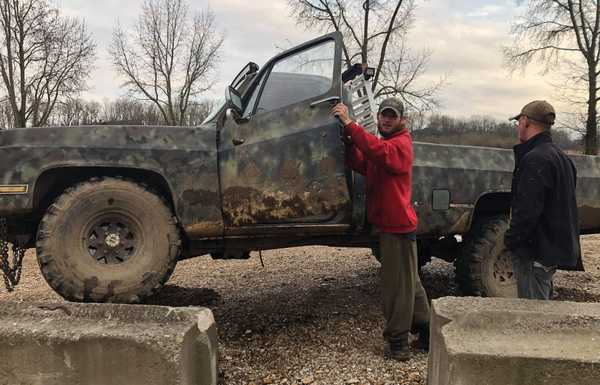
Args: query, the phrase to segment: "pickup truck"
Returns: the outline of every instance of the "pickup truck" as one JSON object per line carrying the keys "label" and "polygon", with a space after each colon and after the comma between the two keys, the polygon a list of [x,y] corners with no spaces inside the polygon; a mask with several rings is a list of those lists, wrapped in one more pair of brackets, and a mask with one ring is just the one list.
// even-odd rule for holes
{"label": "pickup truck", "polygon": [[[261,68],[250,62],[228,87],[226,102],[199,127],[133,126],[108,125],[11,129],[0,131],[0,216],[5,224],[0,232],[2,260],[9,261],[8,243],[17,250],[35,247],[41,272],[51,287],[69,301],[140,302],[157,291],[168,280],[178,260],[210,253],[214,258],[247,258],[250,251],[316,244],[349,247],[374,247],[378,236],[365,219],[365,180],[347,168],[339,124],[330,114],[331,103],[349,98],[342,81],[342,36],[338,33],[331,33],[279,54]],[[426,262],[432,255],[456,262],[457,279],[465,293],[487,296],[514,296],[516,292],[511,263],[503,249],[502,238],[509,214],[511,177],[514,165],[512,151],[493,148],[415,143],[413,200],[419,217],[418,238],[421,261]],[[582,233],[600,232],[600,157],[572,156],[578,170],[578,200]]]}

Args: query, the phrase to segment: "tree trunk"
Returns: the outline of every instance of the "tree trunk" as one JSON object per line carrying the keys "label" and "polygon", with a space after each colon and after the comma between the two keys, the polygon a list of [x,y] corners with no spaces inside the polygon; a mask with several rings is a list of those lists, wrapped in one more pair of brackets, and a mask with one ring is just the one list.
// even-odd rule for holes
{"label": "tree trunk", "polygon": [[589,87],[588,110],[586,126],[585,142],[584,147],[585,145],[584,153],[588,155],[598,155],[597,128],[597,93],[596,89],[597,85],[597,78],[594,70],[597,66],[593,65],[588,68],[592,68],[589,72]]}
{"label": "tree trunk", "polygon": [[22,128],[26,127],[26,125],[25,112],[23,111],[15,110],[14,112],[13,110],[14,116],[14,127],[17,128]]}
{"label": "tree trunk", "polygon": [[361,54],[362,64],[365,68],[368,64],[368,30],[369,26],[370,0],[365,0],[363,4],[364,14],[363,42],[362,47],[362,56]]}
{"label": "tree trunk", "polygon": [[598,155],[597,127],[596,112],[596,108],[597,107],[593,106],[588,109],[588,116],[586,125],[585,146],[585,155]]}

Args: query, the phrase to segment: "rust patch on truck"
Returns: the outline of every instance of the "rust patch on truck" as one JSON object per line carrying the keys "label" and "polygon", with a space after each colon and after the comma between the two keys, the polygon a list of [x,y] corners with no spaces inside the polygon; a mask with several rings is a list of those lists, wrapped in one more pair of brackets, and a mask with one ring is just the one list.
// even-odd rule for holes
{"label": "rust patch on truck", "polygon": [[314,184],[305,189],[299,189],[290,194],[280,190],[258,190],[253,188],[238,186],[228,188],[224,193],[224,221],[227,226],[239,226],[269,223],[276,223],[289,220],[307,218],[316,221],[320,219],[324,220],[339,211],[345,209],[348,201],[348,194],[342,186],[333,186],[326,188],[319,184]]}
{"label": "rust patch on truck", "polygon": [[238,186],[227,189],[224,194],[226,206],[224,206],[225,218],[225,222],[229,225],[236,226],[249,225],[258,223],[271,222],[286,218],[306,216],[307,208],[304,201],[296,196],[286,194],[281,191],[262,191],[252,188]]}
{"label": "rust patch on truck", "polygon": [[191,237],[203,238],[206,237],[217,237],[222,236],[223,232],[223,222],[219,221],[208,221],[204,222],[195,223],[185,227],[185,232]]}

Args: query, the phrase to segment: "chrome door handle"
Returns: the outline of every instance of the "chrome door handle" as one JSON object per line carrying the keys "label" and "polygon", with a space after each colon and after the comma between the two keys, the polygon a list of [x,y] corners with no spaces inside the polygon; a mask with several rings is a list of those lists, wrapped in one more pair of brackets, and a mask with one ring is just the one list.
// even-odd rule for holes
{"label": "chrome door handle", "polygon": [[333,96],[315,101],[311,103],[310,102],[310,107],[313,108],[320,104],[325,103],[329,103],[333,105],[339,103],[340,101],[340,97],[338,96]]}

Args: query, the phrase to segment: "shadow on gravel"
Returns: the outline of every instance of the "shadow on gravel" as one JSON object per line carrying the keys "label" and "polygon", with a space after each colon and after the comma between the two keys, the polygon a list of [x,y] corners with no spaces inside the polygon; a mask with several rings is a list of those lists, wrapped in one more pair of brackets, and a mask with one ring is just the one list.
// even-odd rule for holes
{"label": "shadow on gravel", "polygon": [[159,305],[175,307],[200,306],[210,307],[218,304],[221,299],[220,294],[213,290],[208,288],[193,288],[183,287],[176,285],[165,285],[157,294],[148,298],[145,302],[145,304],[152,305]]}
{"label": "shadow on gravel", "polygon": [[219,327],[220,337],[226,340],[238,340],[246,338],[248,333],[264,335],[300,335],[302,339],[311,338],[309,330],[335,330],[334,325],[368,323],[379,320],[380,314],[379,292],[375,273],[371,272],[367,274],[357,274],[350,278],[320,277],[305,281],[303,285],[296,285],[292,282],[282,282],[246,296],[239,297],[232,301],[226,300],[213,309]]}
{"label": "shadow on gravel", "polygon": [[[150,304],[178,307],[189,306],[205,306],[212,310],[219,325],[220,338],[231,341],[244,340],[250,335],[263,334],[276,335],[299,334],[306,338],[305,331],[310,330],[334,330],[342,325],[346,328],[365,326],[380,328],[382,320],[379,285],[379,267],[368,266],[343,276],[331,274],[299,275],[289,280],[276,280],[266,283],[258,280],[252,290],[248,290],[240,284],[235,293],[216,291],[208,288],[186,287],[171,284],[167,285],[157,294],[149,298],[145,303]],[[452,265],[441,261],[425,266],[421,276],[423,284],[431,299],[456,293]],[[244,284],[253,286],[251,275]]]}
{"label": "shadow on gravel", "polygon": [[[381,328],[382,322],[379,281],[379,268],[369,267],[355,270],[350,275],[340,276],[328,274],[300,275],[289,280],[272,281],[267,284],[259,280],[251,291],[240,285],[235,292],[220,292],[207,288],[185,287],[171,284],[167,285],[158,293],[147,300],[147,304],[181,307],[188,306],[204,306],[213,310],[219,329],[221,340],[244,341],[251,335],[298,335],[308,339],[311,334],[307,331],[324,330],[335,330],[339,328]],[[425,267],[421,276],[423,284],[430,298],[456,294],[453,265],[438,261]],[[251,278],[244,285],[253,285]]]}
{"label": "shadow on gravel", "polygon": [[430,300],[446,296],[460,296],[461,294],[455,282],[455,272],[454,265],[436,258],[431,262],[422,267],[420,275],[421,280],[424,287]]}

